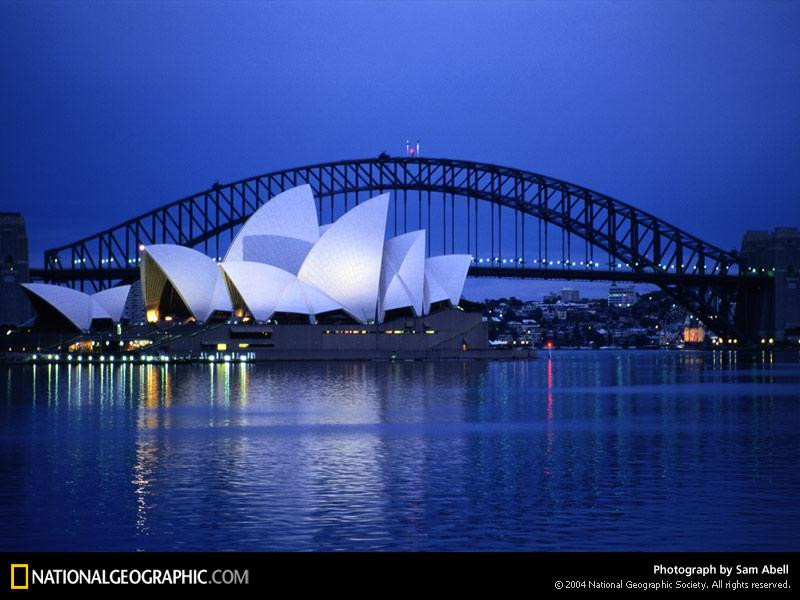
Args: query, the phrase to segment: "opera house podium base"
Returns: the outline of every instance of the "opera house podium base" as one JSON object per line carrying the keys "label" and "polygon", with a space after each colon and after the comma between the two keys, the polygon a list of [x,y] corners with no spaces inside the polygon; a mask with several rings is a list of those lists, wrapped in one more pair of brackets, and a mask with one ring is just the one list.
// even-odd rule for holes
{"label": "opera house podium base", "polygon": [[[222,324],[187,329],[185,333],[156,344],[158,352],[178,359],[270,361],[301,360],[406,360],[512,358],[512,353],[492,349],[488,342],[488,326],[479,313],[470,313],[455,309],[447,309],[422,317],[410,317],[397,318],[373,325],[351,324]],[[514,357],[530,357],[530,352],[517,351]],[[146,351],[152,353],[155,349],[149,347]]]}

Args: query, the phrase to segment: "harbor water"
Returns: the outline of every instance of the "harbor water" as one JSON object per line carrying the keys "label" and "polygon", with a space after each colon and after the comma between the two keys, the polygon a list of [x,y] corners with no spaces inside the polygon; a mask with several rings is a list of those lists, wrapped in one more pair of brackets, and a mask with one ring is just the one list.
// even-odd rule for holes
{"label": "harbor water", "polygon": [[584,551],[588,550],[721,551],[797,550],[800,537],[800,354],[604,350],[555,352],[530,361],[228,363],[181,365],[166,364],[22,365],[0,367],[0,546],[3,551],[122,550],[489,550]]}

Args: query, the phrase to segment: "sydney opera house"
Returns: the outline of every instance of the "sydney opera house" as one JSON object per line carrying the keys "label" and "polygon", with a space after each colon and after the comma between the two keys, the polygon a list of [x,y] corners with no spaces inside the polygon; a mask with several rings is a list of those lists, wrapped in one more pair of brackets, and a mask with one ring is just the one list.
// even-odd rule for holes
{"label": "sydney opera house", "polygon": [[378,195],[350,209],[332,224],[320,226],[311,186],[302,185],[278,194],[258,209],[241,227],[222,260],[215,260],[194,249],[178,245],[160,244],[139,247],[140,309],[131,311],[132,285],[124,285],[92,294],[50,284],[23,284],[42,322],[65,325],[76,331],[89,332],[124,320],[141,321],[154,332],[170,330],[159,351],[202,357],[241,356],[254,359],[397,357],[443,356],[485,349],[487,335],[480,314],[466,312],[458,307],[471,259],[469,255],[426,256],[426,232],[421,230],[387,238],[389,194]]}

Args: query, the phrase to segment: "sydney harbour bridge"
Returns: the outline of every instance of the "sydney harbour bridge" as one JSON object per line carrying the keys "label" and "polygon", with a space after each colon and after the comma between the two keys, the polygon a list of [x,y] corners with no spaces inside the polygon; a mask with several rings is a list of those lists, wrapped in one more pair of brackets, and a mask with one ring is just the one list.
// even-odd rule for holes
{"label": "sydney harbour bridge", "polygon": [[736,252],[720,248],[631,205],[585,187],[524,170],[470,161],[415,157],[382,157],[339,161],[280,170],[229,183],[216,183],[207,190],[169,203],[90,236],[45,252],[43,269],[31,271],[36,279],[94,291],[139,278],[140,245],[171,243],[195,248],[220,259],[241,225],[261,205],[283,190],[308,182],[314,190],[321,224],[331,222],[361,201],[381,192],[392,191],[388,230],[393,235],[424,228],[428,230],[428,255],[467,253],[474,257],[469,276],[501,278],[620,281],[655,284],[722,338],[754,339],[758,312],[771,288],[770,276],[747,269]]}

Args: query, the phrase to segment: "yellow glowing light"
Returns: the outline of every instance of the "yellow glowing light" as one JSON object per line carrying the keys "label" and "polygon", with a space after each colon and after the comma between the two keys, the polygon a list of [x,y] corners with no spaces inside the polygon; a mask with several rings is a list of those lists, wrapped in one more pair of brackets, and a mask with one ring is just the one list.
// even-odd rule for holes
{"label": "yellow glowing light", "polygon": [[151,309],[146,311],[146,318],[147,322],[152,323],[158,322],[159,314],[157,310],[158,309]]}
{"label": "yellow glowing light", "polygon": [[223,351],[227,350],[227,344],[225,343],[218,343],[217,346],[217,350],[219,351]]}

